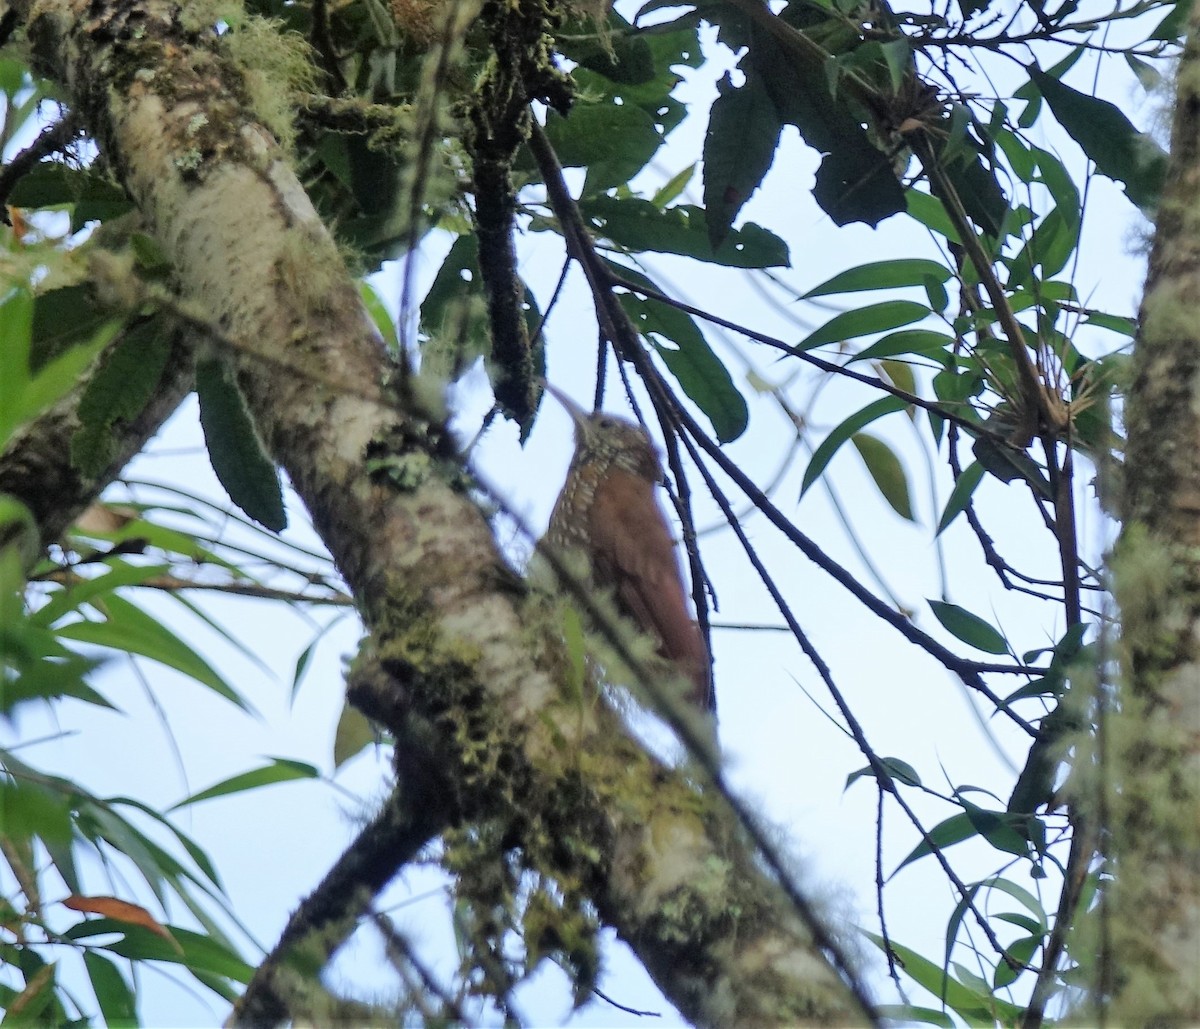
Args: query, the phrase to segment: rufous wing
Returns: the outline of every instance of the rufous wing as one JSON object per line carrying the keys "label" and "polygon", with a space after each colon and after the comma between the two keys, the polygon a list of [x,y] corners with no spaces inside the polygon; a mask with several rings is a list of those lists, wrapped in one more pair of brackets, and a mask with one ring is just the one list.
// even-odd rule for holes
{"label": "rufous wing", "polygon": [[694,684],[689,698],[705,711],[713,709],[709,655],[702,635],[690,612],[674,541],[651,481],[619,468],[610,469],[596,492],[591,511],[590,530],[592,573],[598,585],[614,589],[618,604],[643,630],[657,637],[661,655],[675,662]]}

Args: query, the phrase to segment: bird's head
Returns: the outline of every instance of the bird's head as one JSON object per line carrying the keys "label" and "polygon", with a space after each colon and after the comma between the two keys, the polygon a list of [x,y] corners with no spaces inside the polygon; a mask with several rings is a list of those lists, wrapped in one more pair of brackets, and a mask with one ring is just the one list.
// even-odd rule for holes
{"label": "bird's head", "polygon": [[649,436],[641,426],[624,418],[602,411],[588,412],[556,387],[546,382],[546,388],[570,414],[575,424],[575,438],[576,448],[571,467],[597,462],[607,465],[614,465],[654,481],[661,479],[662,475],[657,449]]}

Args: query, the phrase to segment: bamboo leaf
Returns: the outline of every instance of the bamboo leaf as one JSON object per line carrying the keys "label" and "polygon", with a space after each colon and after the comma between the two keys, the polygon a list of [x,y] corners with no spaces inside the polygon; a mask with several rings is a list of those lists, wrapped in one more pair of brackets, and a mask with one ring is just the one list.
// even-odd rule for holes
{"label": "bamboo leaf", "polygon": [[310,764],[289,759],[271,758],[269,764],[257,769],[237,774],[181,800],[167,809],[173,811],[202,801],[279,783],[301,779],[315,779],[320,777],[320,771]]}
{"label": "bamboo leaf", "polygon": [[869,474],[884,498],[897,514],[910,521],[915,521],[906,473],[900,460],[888,444],[879,438],[866,433],[856,433],[850,438],[863,460]]}
{"label": "bamboo leaf", "polygon": [[993,626],[978,616],[957,605],[943,601],[930,599],[928,602],[933,613],[944,628],[962,642],[988,653],[999,655],[1008,654],[1008,647],[1004,638]]}
{"label": "bamboo leaf", "polygon": [[838,343],[873,333],[894,329],[921,321],[931,313],[929,306],[909,301],[897,300],[869,305],[837,315],[815,330],[793,348],[792,353],[801,353],[829,343]]}
{"label": "bamboo leaf", "polygon": [[821,474],[841,445],[866,425],[884,415],[903,410],[907,405],[900,398],[888,396],[874,402],[848,418],[833,430],[829,434],[816,449],[811,457],[803,478],[800,496],[802,497]]}
{"label": "bamboo leaf", "polygon": [[858,266],[836,275],[805,293],[803,299],[842,293],[913,286],[923,286],[930,279],[943,284],[951,278],[952,272],[939,262],[925,259],[901,259],[890,261],[874,262]]}

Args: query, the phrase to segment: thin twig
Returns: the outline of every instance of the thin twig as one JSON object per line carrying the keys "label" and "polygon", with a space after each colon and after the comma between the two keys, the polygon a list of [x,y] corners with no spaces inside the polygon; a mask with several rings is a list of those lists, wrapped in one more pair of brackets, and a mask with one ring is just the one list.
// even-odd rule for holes
{"label": "thin twig", "polygon": [[68,113],[58,121],[44,128],[31,145],[20,152],[0,170],[0,219],[7,225],[11,225],[7,210],[8,198],[17,183],[45,158],[54,153],[64,150],[81,130],[80,124],[73,114]]}

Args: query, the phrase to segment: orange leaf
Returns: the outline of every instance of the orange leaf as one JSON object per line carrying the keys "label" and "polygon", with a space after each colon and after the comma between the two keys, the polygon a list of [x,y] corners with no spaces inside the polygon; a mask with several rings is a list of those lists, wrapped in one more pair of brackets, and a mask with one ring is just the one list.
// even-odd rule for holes
{"label": "orange leaf", "polygon": [[71,895],[63,901],[64,906],[72,910],[88,913],[93,913],[119,921],[139,925],[169,941],[175,942],[169,930],[159,923],[147,909],[136,904],[109,896],[91,896]]}

